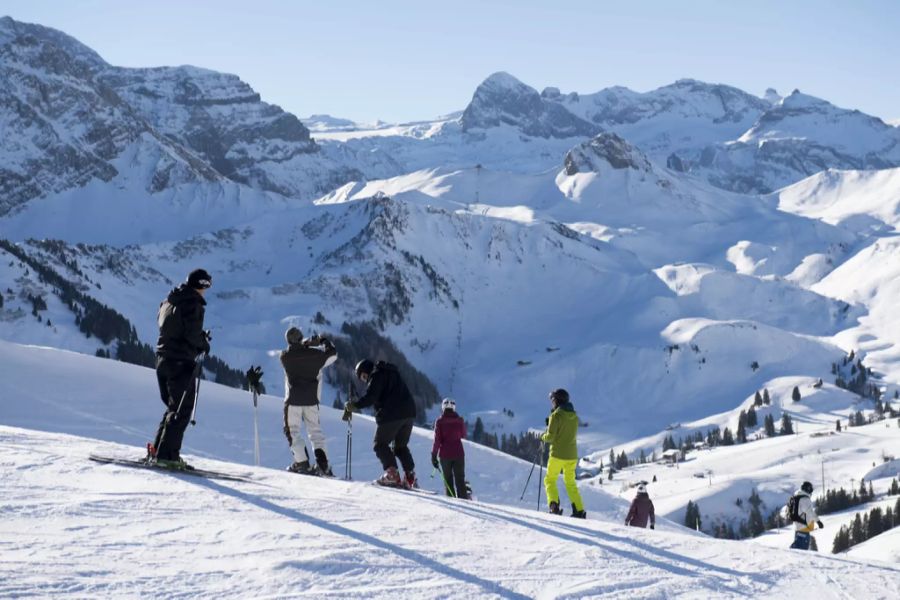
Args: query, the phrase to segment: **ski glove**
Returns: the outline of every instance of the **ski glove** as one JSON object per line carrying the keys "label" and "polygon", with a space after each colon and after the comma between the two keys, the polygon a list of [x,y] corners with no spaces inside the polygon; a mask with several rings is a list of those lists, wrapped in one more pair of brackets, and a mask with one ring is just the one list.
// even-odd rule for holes
{"label": "ski glove", "polygon": [[431,458],[431,462],[434,468],[438,468],[439,466],[439,461],[437,455],[437,454],[432,453]]}
{"label": "ski glove", "polygon": [[650,529],[655,529],[655,524],[651,524],[650,527]]}
{"label": "ski glove", "polygon": [[283,432],[286,437],[289,444],[291,446],[293,442],[292,437],[290,430],[290,427],[286,424],[285,423],[283,430]]}
{"label": "ski glove", "polygon": [[820,529],[825,527],[824,526],[824,525],[820,519],[819,521],[818,519],[817,524]]}
{"label": "ski glove", "polygon": [[351,401],[346,403],[344,409],[342,417],[342,421],[349,422],[352,418],[352,413],[358,410],[355,404]]}

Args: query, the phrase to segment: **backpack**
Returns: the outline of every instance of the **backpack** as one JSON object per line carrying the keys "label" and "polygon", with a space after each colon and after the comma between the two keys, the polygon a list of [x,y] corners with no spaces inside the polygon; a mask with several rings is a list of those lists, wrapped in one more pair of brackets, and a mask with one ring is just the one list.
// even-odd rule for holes
{"label": "backpack", "polygon": [[793,495],[789,497],[787,504],[787,509],[788,517],[791,522],[796,522],[806,524],[805,520],[798,514],[800,495]]}

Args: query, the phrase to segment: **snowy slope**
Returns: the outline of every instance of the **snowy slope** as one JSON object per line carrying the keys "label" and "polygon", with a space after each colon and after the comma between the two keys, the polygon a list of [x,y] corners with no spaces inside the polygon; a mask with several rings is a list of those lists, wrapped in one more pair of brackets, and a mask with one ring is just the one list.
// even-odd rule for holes
{"label": "snowy slope", "polygon": [[708,146],[694,161],[691,168],[719,187],[739,191],[770,192],[827,169],[884,169],[900,165],[900,130],[859,111],[839,108],[824,100],[795,91],[763,114],[751,128],[737,139],[725,144]]}
{"label": "snowy slope", "polygon": [[[898,591],[895,567],[779,551],[776,561],[745,544],[704,539],[666,522],[638,536],[618,524],[625,504],[582,482],[591,518],[585,522],[539,514],[517,500],[527,464],[487,450],[467,447],[479,502],[465,503],[446,498],[379,489],[360,482],[375,471],[365,440],[372,427],[369,419],[355,418],[354,482],[310,478],[250,465],[251,407],[246,393],[203,383],[197,425],[187,433],[185,450],[198,466],[251,474],[255,483],[211,481],[92,463],[83,458],[91,451],[123,455],[135,454],[158,413],[152,371],[56,350],[0,343],[3,364],[19,377],[4,377],[0,416],[5,517],[0,523],[4,544],[0,550],[0,594],[53,596],[189,595],[194,597],[288,595],[303,590],[306,595],[427,598],[448,597],[561,598],[615,596],[626,590],[632,597],[783,596],[814,591],[822,597],[889,598]],[[287,452],[278,430],[280,401],[263,396],[260,409],[263,464],[277,466]],[[342,426],[333,410],[322,410],[336,467],[341,464]],[[416,434],[413,446],[417,459],[427,447],[428,434]],[[55,379],[36,376],[49,364],[54,365]],[[243,466],[214,460],[228,457],[244,462]]]}
{"label": "snowy slope", "polygon": [[862,231],[877,231],[889,228],[895,229],[900,223],[900,169],[891,169],[860,171],[856,170],[841,171],[835,170],[824,171],[778,191],[774,194],[781,210],[818,219],[850,229]]}

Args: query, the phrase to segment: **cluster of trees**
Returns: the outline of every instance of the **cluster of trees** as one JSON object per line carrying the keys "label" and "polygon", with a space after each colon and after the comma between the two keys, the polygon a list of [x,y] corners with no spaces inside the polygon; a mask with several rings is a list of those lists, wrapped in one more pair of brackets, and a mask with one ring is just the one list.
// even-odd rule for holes
{"label": "cluster of trees", "polygon": [[873,500],[875,495],[870,481],[867,489],[865,481],[861,481],[859,489],[849,493],[842,487],[836,490],[826,490],[825,494],[815,501],[816,511],[819,514],[824,515],[844,510]]}
{"label": "cluster of trees", "polygon": [[699,505],[693,501],[689,501],[686,508],[684,523],[685,526],[692,529],[701,530],[702,526],[702,520]]}
{"label": "cluster of trees", "polygon": [[[135,328],[126,317],[78,289],[74,284],[43,263],[30,256],[20,247],[6,240],[0,239],[0,247],[34,270],[40,281],[52,286],[54,292],[75,316],[75,322],[81,332],[87,337],[97,337],[106,347],[115,343],[115,358],[121,361],[148,367],[155,367],[155,353],[153,347],[140,341]],[[246,387],[246,375],[241,371],[230,367],[220,359],[210,355],[203,363],[204,368],[215,375],[214,381],[234,387]],[[28,295],[33,307],[33,314],[47,309],[46,301],[40,296]],[[55,253],[62,252],[53,243],[41,242],[41,248]],[[104,348],[99,348],[95,355],[112,359],[113,353]],[[69,268],[81,274],[73,260],[63,262]]]}
{"label": "cluster of trees", "polygon": [[[748,499],[749,509],[747,517],[737,522],[737,526],[733,523],[718,523],[714,525],[709,533],[718,538],[739,540],[758,536],[767,530],[784,526],[786,522],[782,516],[780,508],[774,510],[764,517],[763,512],[763,502],[755,488]],[[744,506],[743,498],[738,498],[735,503],[740,507]]]}
{"label": "cluster of trees", "polygon": [[[727,446],[749,442],[747,429],[758,426],[758,418],[754,405],[746,411],[740,411],[736,435],[728,426],[723,430],[717,426],[709,429],[705,433],[697,432],[684,438],[675,439],[671,434],[664,438],[662,448],[663,452],[672,449],[678,449],[684,452],[704,443],[709,447]],[[789,435],[795,433],[791,415],[783,412],[780,424],[777,428],[772,414],[764,416],[764,433],[769,437],[780,435]],[[630,460],[625,466],[636,464],[636,460]]]}
{"label": "cluster of trees", "polygon": [[900,497],[893,508],[889,507],[883,510],[877,506],[864,515],[857,513],[850,526],[841,526],[833,542],[832,552],[836,554],[844,551],[877,535],[900,525]]}
{"label": "cluster of trees", "polygon": [[[855,353],[851,350],[849,354],[843,358],[840,366],[836,363],[832,363],[832,374],[835,375],[835,385],[864,397],[876,400],[881,397],[881,390],[876,384],[869,382],[872,375],[872,369],[865,367],[861,359],[856,357]],[[847,365],[850,365],[850,369],[849,376],[845,374]]]}

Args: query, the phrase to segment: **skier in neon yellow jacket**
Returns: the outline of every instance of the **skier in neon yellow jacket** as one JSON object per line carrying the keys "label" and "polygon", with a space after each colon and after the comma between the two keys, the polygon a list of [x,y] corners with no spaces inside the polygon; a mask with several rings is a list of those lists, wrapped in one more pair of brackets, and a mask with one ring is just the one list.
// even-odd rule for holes
{"label": "skier in neon yellow jacket", "polygon": [[553,409],[548,420],[547,429],[541,436],[542,441],[550,444],[550,455],[544,482],[551,513],[562,514],[563,512],[559,505],[559,496],[557,486],[557,478],[562,472],[567,494],[572,504],[572,516],[578,518],[587,518],[581,497],[576,485],[575,472],[578,459],[576,441],[578,425],[578,417],[565,389],[555,389],[550,394],[550,399]]}

